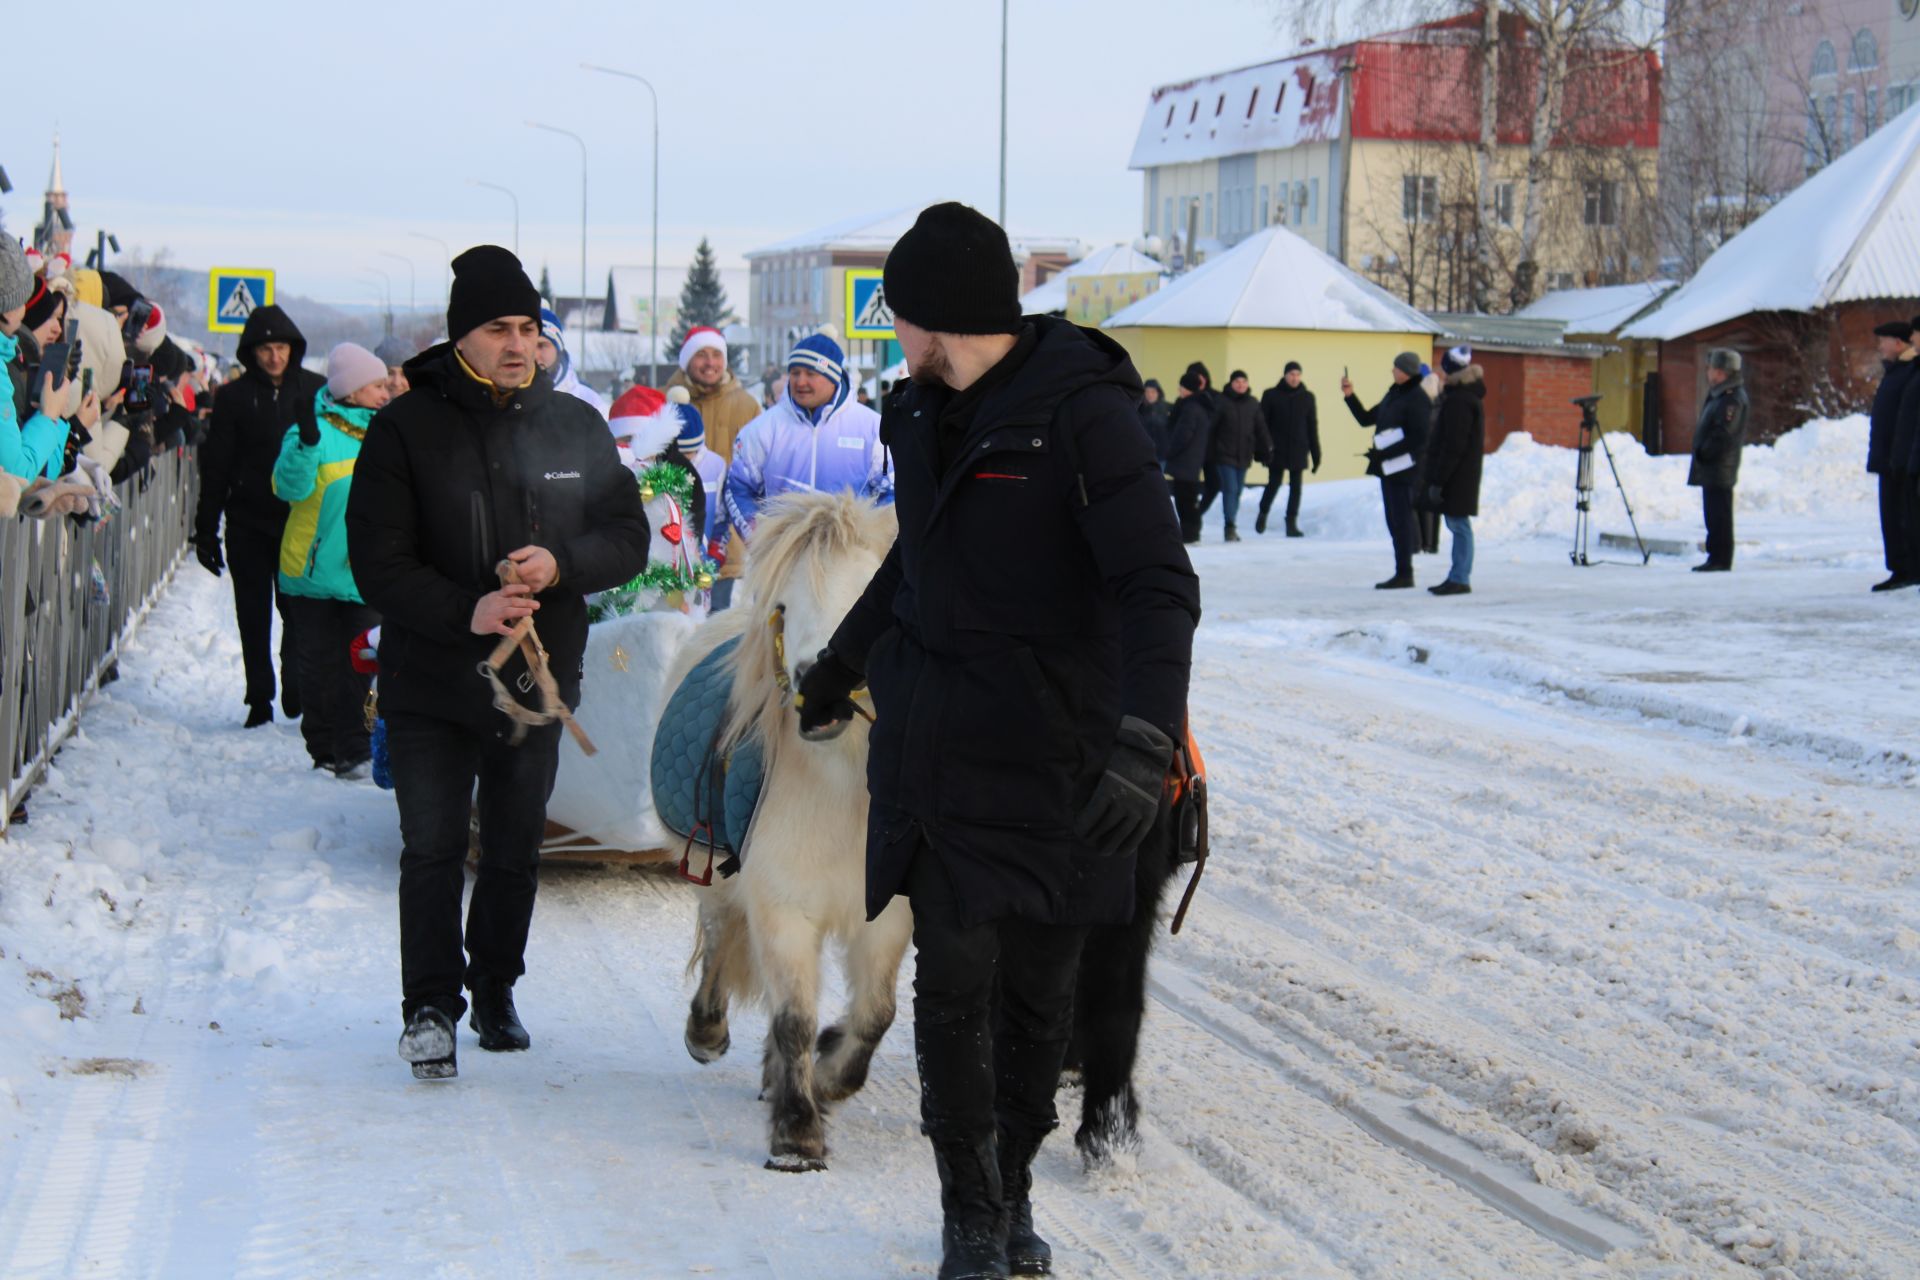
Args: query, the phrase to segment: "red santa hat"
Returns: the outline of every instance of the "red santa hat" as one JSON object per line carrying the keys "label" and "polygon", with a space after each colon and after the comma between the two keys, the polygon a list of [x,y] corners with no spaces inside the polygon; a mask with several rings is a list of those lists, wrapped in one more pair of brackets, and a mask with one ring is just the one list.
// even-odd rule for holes
{"label": "red santa hat", "polygon": [[697,326],[689,331],[678,355],[678,366],[685,372],[694,354],[706,349],[718,350],[725,359],[728,348],[723,334],[716,328],[709,326]]}
{"label": "red santa hat", "polygon": [[624,392],[609,407],[609,426],[616,440],[627,443],[634,458],[638,460],[648,460],[661,454],[677,438],[678,418],[666,410],[667,398],[660,390],[636,384]]}

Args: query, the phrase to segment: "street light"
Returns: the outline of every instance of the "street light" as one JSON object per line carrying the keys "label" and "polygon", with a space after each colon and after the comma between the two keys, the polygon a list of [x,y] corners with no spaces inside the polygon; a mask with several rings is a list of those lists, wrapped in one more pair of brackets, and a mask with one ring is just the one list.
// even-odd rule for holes
{"label": "street light", "polygon": [[409,270],[409,303],[410,319],[417,310],[417,277],[414,265],[411,259],[390,251],[380,251],[380,255],[405,263]]}
{"label": "street light", "polygon": [[393,332],[392,300],[391,291],[391,279],[389,273],[383,269],[375,267],[361,268],[363,273],[371,273],[378,274],[383,281],[385,304],[385,336],[392,336]]}
{"label": "street light", "polygon": [[524,122],[530,127],[571,138],[580,147],[582,166],[580,273],[581,280],[579,305],[583,340],[586,332],[587,273],[587,150],[585,142],[578,134],[558,127],[529,120]]}
{"label": "street light", "polygon": [[409,231],[409,236],[436,244],[442,249],[445,266],[443,281],[445,285],[446,300],[450,300],[450,293],[451,253],[450,248],[445,241],[437,237],[415,231]]}
{"label": "street light", "polygon": [[478,179],[469,179],[469,184],[495,190],[506,194],[512,202],[514,231],[513,240],[515,256],[519,257],[519,227],[520,223],[519,204],[516,193],[505,185]]}
{"label": "street light", "polygon": [[659,114],[657,92],[651,82],[637,74],[594,64],[582,63],[582,68],[638,82],[649,91],[653,109],[652,202],[652,224],[649,385],[657,385],[658,329],[658,308],[659,154]]}

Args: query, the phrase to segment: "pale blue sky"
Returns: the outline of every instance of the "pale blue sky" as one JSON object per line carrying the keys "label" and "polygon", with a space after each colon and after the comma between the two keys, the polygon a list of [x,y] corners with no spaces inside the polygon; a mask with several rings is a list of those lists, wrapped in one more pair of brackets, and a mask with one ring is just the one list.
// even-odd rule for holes
{"label": "pale blue sky", "polygon": [[[49,11],[51,57],[11,59],[9,109],[0,120],[0,156],[17,188],[0,202],[12,231],[24,234],[38,212],[56,122],[81,234],[106,224],[127,248],[168,246],[181,264],[273,266],[287,291],[361,304],[378,297],[365,268],[387,269],[403,304],[408,270],[383,250],[415,261],[422,304],[440,294],[441,250],[408,232],[426,232],[454,245],[511,240],[507,197],[468,185],[470,177],[502,182],[520,193],[522,254],[534,272],[546,261],[561,292],[579,287],[579,158],[571,141],[525,128],[530,117],[580,132],[589,147],[589,278],[597,292],[608,264],[648,261],[649,121],[642,87],[577,69],[584,59],[652,76],[662,99],[661,262],[682,265],[704,231],[730,266],[748,249],[860,212],[956,195],[991,212],[996,201],[998,0],[650,3],[441,4],[416,0],[159,4],[81,0]],[[1137,235],[1140,180],[1125,164],[1151,86],[1280,54],[1295,42],[1278,0],[1013,0],[1008,220],[1016,227],[1099,242]]]}

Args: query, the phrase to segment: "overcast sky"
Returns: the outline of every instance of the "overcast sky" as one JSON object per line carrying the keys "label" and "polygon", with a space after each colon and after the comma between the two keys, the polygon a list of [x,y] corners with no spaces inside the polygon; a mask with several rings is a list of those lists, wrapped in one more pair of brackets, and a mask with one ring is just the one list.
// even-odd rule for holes
{"label": "overcast sky", "polygon": [[[443,252],[413,231],[462,247],[485,240],[512,243],[508,197],[468,184],[475,177],[514,187],[520,197],[522,254],[534,274],[546,263],[560,292],[579,288],[580,159],[572,141],[525,127],[530,118],[579,132],[588,144],[588,277],[597,293],[609,264],[648,262],[650,117],[643,87],[578,69],[593,60],[652,77],[661,95],[661,227],[662,293],[678,292],[681,268],[703,232],[732,267],[748,249],[854,214],[956,196],[993,212],[997,186],[999,9],[996,0],[648,3],[576,0],[451,4],[414,0],[155,4],[83,0],[44,12],[73,46],[50,56],[13,58],[0,154],[16,190],[0,200],[10,232],[25,235],[37,217],[56,125],[80,235],[106,225],[127,249],[168,247],[179,264],[275,267],[283,289],[344,303],[378,301],[377,267],[392,274],[396,304],[405,302],[410,258],[423,305],[442,296]],[[1012,0],[1008,222],[1018,229],[1104,242],[1137,236],[1141,178],[1125,165],[1152,86],[1275,56],[1296,43],[1279,0]]]}

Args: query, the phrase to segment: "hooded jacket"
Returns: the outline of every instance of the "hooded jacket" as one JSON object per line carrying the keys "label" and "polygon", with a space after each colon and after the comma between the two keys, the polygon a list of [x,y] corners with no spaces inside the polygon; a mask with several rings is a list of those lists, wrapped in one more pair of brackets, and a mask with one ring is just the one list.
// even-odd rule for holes
{"label": "hooded jacket", "polygon": [[[577,707],[587,630],[585,595],[629,582],[645,567],[650,534],[633,474],[621,465],[608,426],[588,404],[556,391],[545,372],[497,402],[493,388],[465,370],[451,343],[441,343],[404,365],[411,389],[374,416],[356,462],[345,515],[352,575],[364,601],[384,616],[379,663],[382,710],[430,716],[481,732],[506,732],[510,722],[492,706],[491,686],[476,670],[501,637],[474,635],[470,620],[480,598],[500,587],[496,566],[508,552],[529,544],[546,547],[558,563],[558,581],[540,594],[536,625],[564,701]],[[538,694],[517,651],[499,675],[527,705],[538,706]]]}
{"label": "hooded jacket", "polygon": [[794,403],[789,392],[740,431],[726,475],[723,499],[727,524],[749,548],[760,509],[765,502],[786,493],[850,491],[879,503],[891,502],[894,480],[880,437],[880,415],[846,396],[844,386],[838,400],[810,413]]}
{"label": "hooded jacket", "polygon": [[298,425],[287,430],[272,478],[274,493],[292,507],[280,542],[279,589],[291,595],[364,603],[353,578],[348,552],[345,517],[355,462],[375,411],[339,403],[323,385],[311,410],[319,432],[319,442],[309,446],[300,441]]}
{"label": "hooded jacket", "polygon": [[1168,424],[1164,471],[1176,481],[1197,483],[1203,481],[1213,426],[1213,415],[1210,403],[1200,392],[1181,396],[1173,405]]}
{"label": "hooded jacket", "polygon": [[1695,487],[1731,489],[1736,486],[1748,424],[1749,402],[1742,375],[1734,374],[1718,387],[1710,389],[1695,428],[1688,484]]}
{"label": "hooded jacket", "polygon": [[1298,471],[1306,469],[1310,463],[1316,471],[1323,459],[1317,420],[1317,402],[1314,394],[1303,384],[1296,388],[1283,380],[1263,394],[1260,404],[1273,448],[1269,464],[1275,471]]}
{"label": "hooded jacket", "polygon": [[[272,491],[271,477],[288,427],[325,384],[324,376],[301,367],[308,344],[283,309],[271,304],[256,308],[247,318],[236,355],[246,373],[223,386],[216,395],[208,434],[199,451],[201,485],[194,540],[204,545],[214,541],[224,512],[229,525],[279,540],[289,509]],[[291,349],[288,366],[277,388],[257,364],[257,347],[270,342],[286,342]]]}
{"label": "hooded jacket", "polygon": [[[1073,823],[1105,770],[1123,716],[1137,716],[1179,740],[1185,719],[1191,643],[1201,598],[1153,451],[1135,410],[1141,384],[1124,350],[1104,334],[1057,319],[1030,317],[1037,340],[1017,367],[989,372],[993,384],[958,422],[944,412],[959,399],[945,387],[910,386],[889,399],[883,433],[895,459],[899,532],[895,546],[830,643],[835,653],[866,675],[876,709],[869,764],[868,912],[874,916],[894,897],[923,838],[943,864],[967,923],[1014,917],[1042,922],[1091,923],[1127,921],[1133,910],[1134,858],[1103,856],[1076,840]],[[943,434],[952,462],[941,465]]]}
{"label": "hooded jacket", "polygon": [[1426,507],[1449,517],[1460,518],[1476,516],[1485,447],[1484,418],[1485,383],[1482,367],[1474,364],[1447,376],[1435,414],[1432,436],[1423,465],[1423,497],[1437,487],[1441,491],[1439,504],[1425,503]]}
{"label": "hooded jacket", "polygon": [[1270,456],[1272,449],[1267,427],[1259,402],[1248,392],[1237,393],[1229,389],[1219,395],[1207,460],[1208,464],[1245,470],[1257,457]]}

